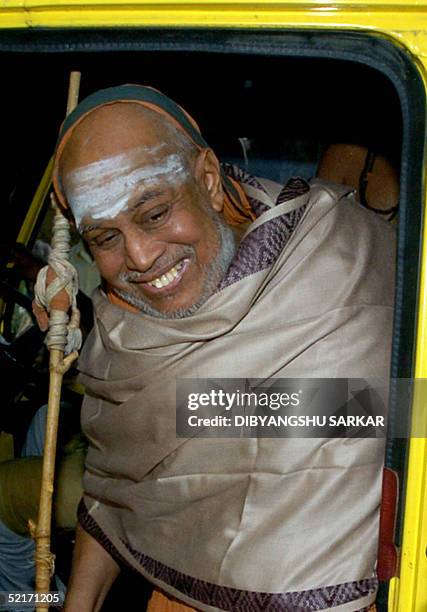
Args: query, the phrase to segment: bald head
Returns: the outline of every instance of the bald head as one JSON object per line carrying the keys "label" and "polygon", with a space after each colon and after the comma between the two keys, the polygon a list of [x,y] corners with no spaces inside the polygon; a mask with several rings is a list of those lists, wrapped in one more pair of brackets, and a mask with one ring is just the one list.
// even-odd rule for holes
{"label": "bald head", "polygon": [[74,129],[62,152],[58,163],[60,183],[79,227],[85,215],[94,218],[111,218],[124,209],[132,198],[133,190],[143,182],[147,185],[162,180],[177,183],[188,177],[198,150],[188,137],[174,126],[166,117],[139,104],[127,102],[102,106],[89,113]]}
{"label": "bald head", "polygon": [[185,134],[179,130],[164,116],[137,103],[127,102],[118,102],[97,108],[87,115],[74,129],[66,145],[59,161],[60,172],[66,172],[70,167],[74,168],[80,165],[85,165],[94,161],[143,145],[148,149],[184,149],[187,154],[196,152],[196,148]]}

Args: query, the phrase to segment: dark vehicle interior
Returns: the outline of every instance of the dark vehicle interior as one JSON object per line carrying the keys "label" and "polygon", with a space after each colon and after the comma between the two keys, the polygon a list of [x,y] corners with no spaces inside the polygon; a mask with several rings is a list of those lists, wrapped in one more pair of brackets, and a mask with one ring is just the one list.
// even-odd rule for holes
{"label": "dark vehicle interior", "polygon": [[[85,32],[10,32],[0,44],[3,93],[0,103],[3,117],[4,166],[1,188],[4,216],[1,224],[0,271],[1,328],[0,365],[3,393],[0,417],[1,430],[13,434],[17,457],[32,417],[47,398],[47,370],[42,334],[31,319],[32,284],[19,266],[13,267],[15,242],[38,184],[54,149],[58,130],[64,115],[70,70],[82,71],[80,99],[100,88],[126,83],[150,84],[178,102],[196,119],[203,135],[222,161],[234,162],[256,175],[285,183],[291,176],[315,177],[330,145],[351,145],[364,153],[355,174],[358,178],[353,187],[362,192],[362,205],[376,206],[369,194],[369,183],[375,171],[375,159],[386,160],[400,193],[386,217],[398,228],[399,236],[395,326],[392,377],[411,377],[413,370],[421,215],[421,173],[424,131],[424,99],[419,78],[408,57],[387,41],[359,34],[320,33],[258,32],[96,30]],[[393,420],[391,416],[386,463],[401,472],[404,483],[405,443],[392,436]],[[27,248],[40,258],[35,241],[49,242],[49,214],[46,200]],[[16,325],[16,307],[30,313],[22,330]],[[63,390],[70,403],[80,401],[74,387]],[[377,607],[385,610],[386,585]],[[69,554],[69,548],[60,539],[59,547]],[[70,559],[62,567],[65,581]],[[390,411],[393,416],[393,393]]]}

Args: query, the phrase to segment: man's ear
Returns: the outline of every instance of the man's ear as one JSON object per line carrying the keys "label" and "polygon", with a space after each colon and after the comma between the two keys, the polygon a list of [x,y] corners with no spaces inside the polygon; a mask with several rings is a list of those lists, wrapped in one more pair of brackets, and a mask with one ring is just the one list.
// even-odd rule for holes
{"label": "man's ear", "polygon": [[221,178],[221,171],[219,162],[216,156],[212,150],[208,148],[201,150],[197,158],[195,172],[197,179],[209,196],[212,208],[218,212],[221,212],[223,208],[223,198],[224,200]]}

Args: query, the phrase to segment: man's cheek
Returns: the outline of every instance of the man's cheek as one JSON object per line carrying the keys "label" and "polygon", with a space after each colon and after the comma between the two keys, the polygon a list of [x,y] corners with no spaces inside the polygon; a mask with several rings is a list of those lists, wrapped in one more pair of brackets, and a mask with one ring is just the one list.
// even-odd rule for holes
{"label": "man's cheek", "polygon": [[117,254],[116,257],[98,253],[93,254],[95,262],[102,277],[106,280],[112,283],[117,280],[121,270],[120,263],[120,258]]}
{"label": "man's cheek", "polygon": [[162,237],[169,243],[176,243],[188,245],[194,244],[200,237],[197,220],[186,215],[182,214],[173,218],[169,224],[169,226]]}

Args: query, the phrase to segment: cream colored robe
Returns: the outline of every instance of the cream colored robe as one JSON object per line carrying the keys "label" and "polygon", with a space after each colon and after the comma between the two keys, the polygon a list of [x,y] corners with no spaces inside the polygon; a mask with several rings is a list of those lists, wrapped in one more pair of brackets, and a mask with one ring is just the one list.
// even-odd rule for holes
{"label": "cream colored robe", "polygon": [[[345,196],[347,189],[317,183],[307,193],[265,213],[252,224],[254,229],[273,217],[304,206],[304,215],[273,264],[217,291],[192,317],[167,321],[129,312],[111,304],[100,290],[94,296],[96,327],[85,347],[80,363],[87,391],[81,420],[90,443],[84,480],[85,494],[80,513],[81,524],[117,558],[133,567],[166,592],[199,610],[359,610],[375,601],[375,571],[380,493],[384,443],[374,439],[181,439],[175,433],[175,378],[226,377],[270,378],[275,377],[388,377],[393,313],[394,245],[393,231],[386,223]],[[248,195],[267,198],[249,186]]]}

